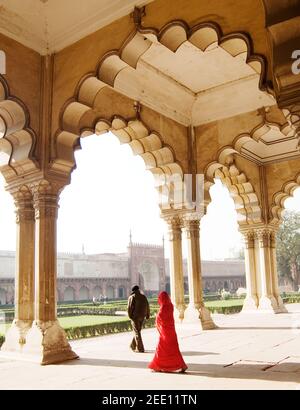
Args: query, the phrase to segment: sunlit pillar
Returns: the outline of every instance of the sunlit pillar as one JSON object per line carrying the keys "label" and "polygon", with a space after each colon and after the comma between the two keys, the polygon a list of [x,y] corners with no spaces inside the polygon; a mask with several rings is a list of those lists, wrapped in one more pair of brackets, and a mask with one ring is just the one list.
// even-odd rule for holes
{"label": "sunlit pillar", "polygon": [[184,317],[185,308],[186,308],[184,300],[184,276],[183,271],[182,248],[182,226],[180,218],[176,216],[172,216],[164,219],[168,225],[169,234],[170,252],[170,278],[171,298],[174,305],[174,316],[176,321],[182,321]]}
{"label": "sunlit pillar", "polygon": [[258,309],[265,311],[278,312],[278,305],[273,293],[272,261],[270,249],[271,247],[271,231],[266,228],[256,230],[257,239],[258,243],[259,267],[260,272],[259,273],[261,293],[260,295]]}
{"label": "sunlit pillar", "polygon": [[48,364],[73,359],[79,357],[72,351],[68,342],[64,331],[57,320],[56,313],[56,291],[57,261],[56,236],[58,204],[58,197],[59,189],[46,181],[42,181],[32,187],[34,195],[35,223],[35,308],[34,321],[31,329],[28,331],[24,351],[38,356],[41,364]]}
{"label": "sunlit pillar", "polygon": [[34,316],[34,228],[35,224],[34,215],[34,211],[32,201],[32,195],[28,188],[24,186],[13,194],[15,202],[16,212],[17,241],[16,246],[16,264],[15,287],[15,318],[12,325],[5,335],[5,342],[2,347],[1,351],[22,351],[26,338],[26,334],[31,326]]}
{"label": "sunlit pillar", "polygon": [[246,275],[246,279],[247,295],[243,307],[243,312],[248,311],[256,310],[258,306],[258,294],[256,274],[255,251],[255,236],[253,231],[246,231],[242,232],[244,239],[245,268]]}
{"label": "sunlit pillar", "polygon": [[276,252],[276,230],[272,231],[271,230],[270,241],[271,271],[272,281],[273,295],[277,302],[278,308],[278,313],[286,313],[288,312],[286,308],[280,295],[279,287],[278,282],[277,259]]}
{"label": "sunlit pillar", "polygon": [[185,312],[184,321],[194,323],[200,323],[203,330],[212,329],[217,328],[213,321],[209,310],[204,306],[201,268],[200,247],[200,218],[196,217],[193,215],[185,215],[183,219],[186,236],[188,253],[188,257],[187,261],[188,265],[189,299],[189,304]]}

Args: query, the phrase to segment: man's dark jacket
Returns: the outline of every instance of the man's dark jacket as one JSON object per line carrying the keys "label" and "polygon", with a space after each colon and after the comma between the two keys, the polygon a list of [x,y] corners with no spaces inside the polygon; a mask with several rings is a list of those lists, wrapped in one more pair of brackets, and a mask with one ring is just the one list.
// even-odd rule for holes
{"label": "man's dark jacket", "polygon": [[131,320],[143,320],[146,316],[147,320],[150,316],[150,310],[148,301],[145,295],[141,294],[139,290],[132,292],[128,299],[128,315]]}

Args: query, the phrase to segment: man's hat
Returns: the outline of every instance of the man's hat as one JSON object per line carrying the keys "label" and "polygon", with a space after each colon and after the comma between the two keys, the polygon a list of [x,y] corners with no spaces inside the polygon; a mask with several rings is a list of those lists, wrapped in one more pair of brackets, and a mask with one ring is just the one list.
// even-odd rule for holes
{"label": "man's hat", "polygon": [[131,290],[132,290],[132,292],[139,290],[139,286],[135,285],[136,286],[133,286]]}

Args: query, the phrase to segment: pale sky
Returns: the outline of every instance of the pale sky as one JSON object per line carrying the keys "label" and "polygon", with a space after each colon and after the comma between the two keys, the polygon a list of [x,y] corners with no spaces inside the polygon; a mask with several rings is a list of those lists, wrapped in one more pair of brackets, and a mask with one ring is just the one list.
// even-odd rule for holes
{"label": "pale sky", "polygon": [[[58,226],[58,252],[81,252],[83,244],[85,253],[125,252],[129,239],[129,233],[131,229],[134,242],[161,244],[163,235],[166,237],[166,253],[168,257],[167,244],[167,231],[165,223],[160,219],[160,213],[158,205],[158,194],[154,187],[152,174],[146,170],[143,160],[139,156],[134,156],[128,145],[120,145],[118,139],[110,133],[99,136],[91,136],[81,140],[82,150],[76,152],[77,168],[72,175],[72,183],[61,193]],[[232,248],[241,248],[241,237],[238,231],[237,219],[233,201],[225,187],[218,181],[211,189],[212,201],[208,208],[207,214],[201,221],[201,249],[202,259],[222,259],[228,257]],[[13,202],[9,194],[4,191],[3,178],[0,182],[0,250],[15,250],[15,218]],[[287,200],[285,205],[290,209],[300,210],[300,189],[295,192],[294,198]]]}

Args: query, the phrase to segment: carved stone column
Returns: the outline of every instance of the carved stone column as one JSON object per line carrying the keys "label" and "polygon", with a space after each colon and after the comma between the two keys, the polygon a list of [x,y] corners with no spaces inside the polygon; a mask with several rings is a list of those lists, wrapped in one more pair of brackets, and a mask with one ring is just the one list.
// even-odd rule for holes
{"label": "carved stone column", "polygon": [[288,312],[286,308],[280,295],[279,287],[278,282],[277,259],[276,252],[276,231],[272,231],[270,237],[270,244],[271,268],[272,282],[273,294],[277,302],[278,308],[278,313],[286,313]]}
{"label": "carved stone column", "polygon": [[34,212],[31,193],[27,187],[25,186],[13,193],[15,202],[16,212],[17,241],[16,248],[16,264],[15,287],[15,318],[12,325],[5,335],[5,342],[2,347],[1,351],[22,351],[26,338],[26,334],[30,327],[34,318],[34,227],[35,225]]}
{"label": "carved stone column", "polygon": [[181,322],[184,317],[185,308],[186,308],[184,300],[184,278],[183,271],[182,248],[182,225],[179,217],[173,216],[171,217],[165,218],[165,220],[168,224],[169,233],[170,249],[170,277],[171,299],[174,306],[174,314],[175,320]]}
{"label": "carved stone column", "polygon": [[255,235],[253,231],[245,231],[247,232],[242,232],[244,237],[244,242],[245,264],[246,279],[247,295],[243,307],[243,311],[249,311],[256,310],[258,306],[258,294],[256,273],[255,254]]}
{"label": "carved stone column", "polygon": [[35,214],[35,315],[32,327],[28,332],[24,349],[28,354],[38,355],[41,364],[49,364],[77,358],[78,356],[72,351],[67,339],[64,331],[60,326],[56,316],[56,286],[57,266],[56,231],[59,188],[46,181],[42,181],[32,186]]}
{"label": "carved stone column", "polygon": [[189,304],[185,312],[184,321],[193,323],[197,322],[201,324],[203,330],[212,329],[216,328],[209,311],[204,305],[203,296],[200,253],[200,218],[195,219],[194,215],[190,216],[185,215],[183,218],[186,235],[188,251],[188,270],[189,292]]}
{"label": "carved stone column", "polygon": [[278,312],[278,306],[277,301],[273,295],[273,280],[272,275],[271,254],[270,250],[271,244],[271,231],[266,228],[262,229],[258,229],[256,232],[258,243],[259,266],[260,274],[260,285],[261,291],[258,308],[262,310]]}

